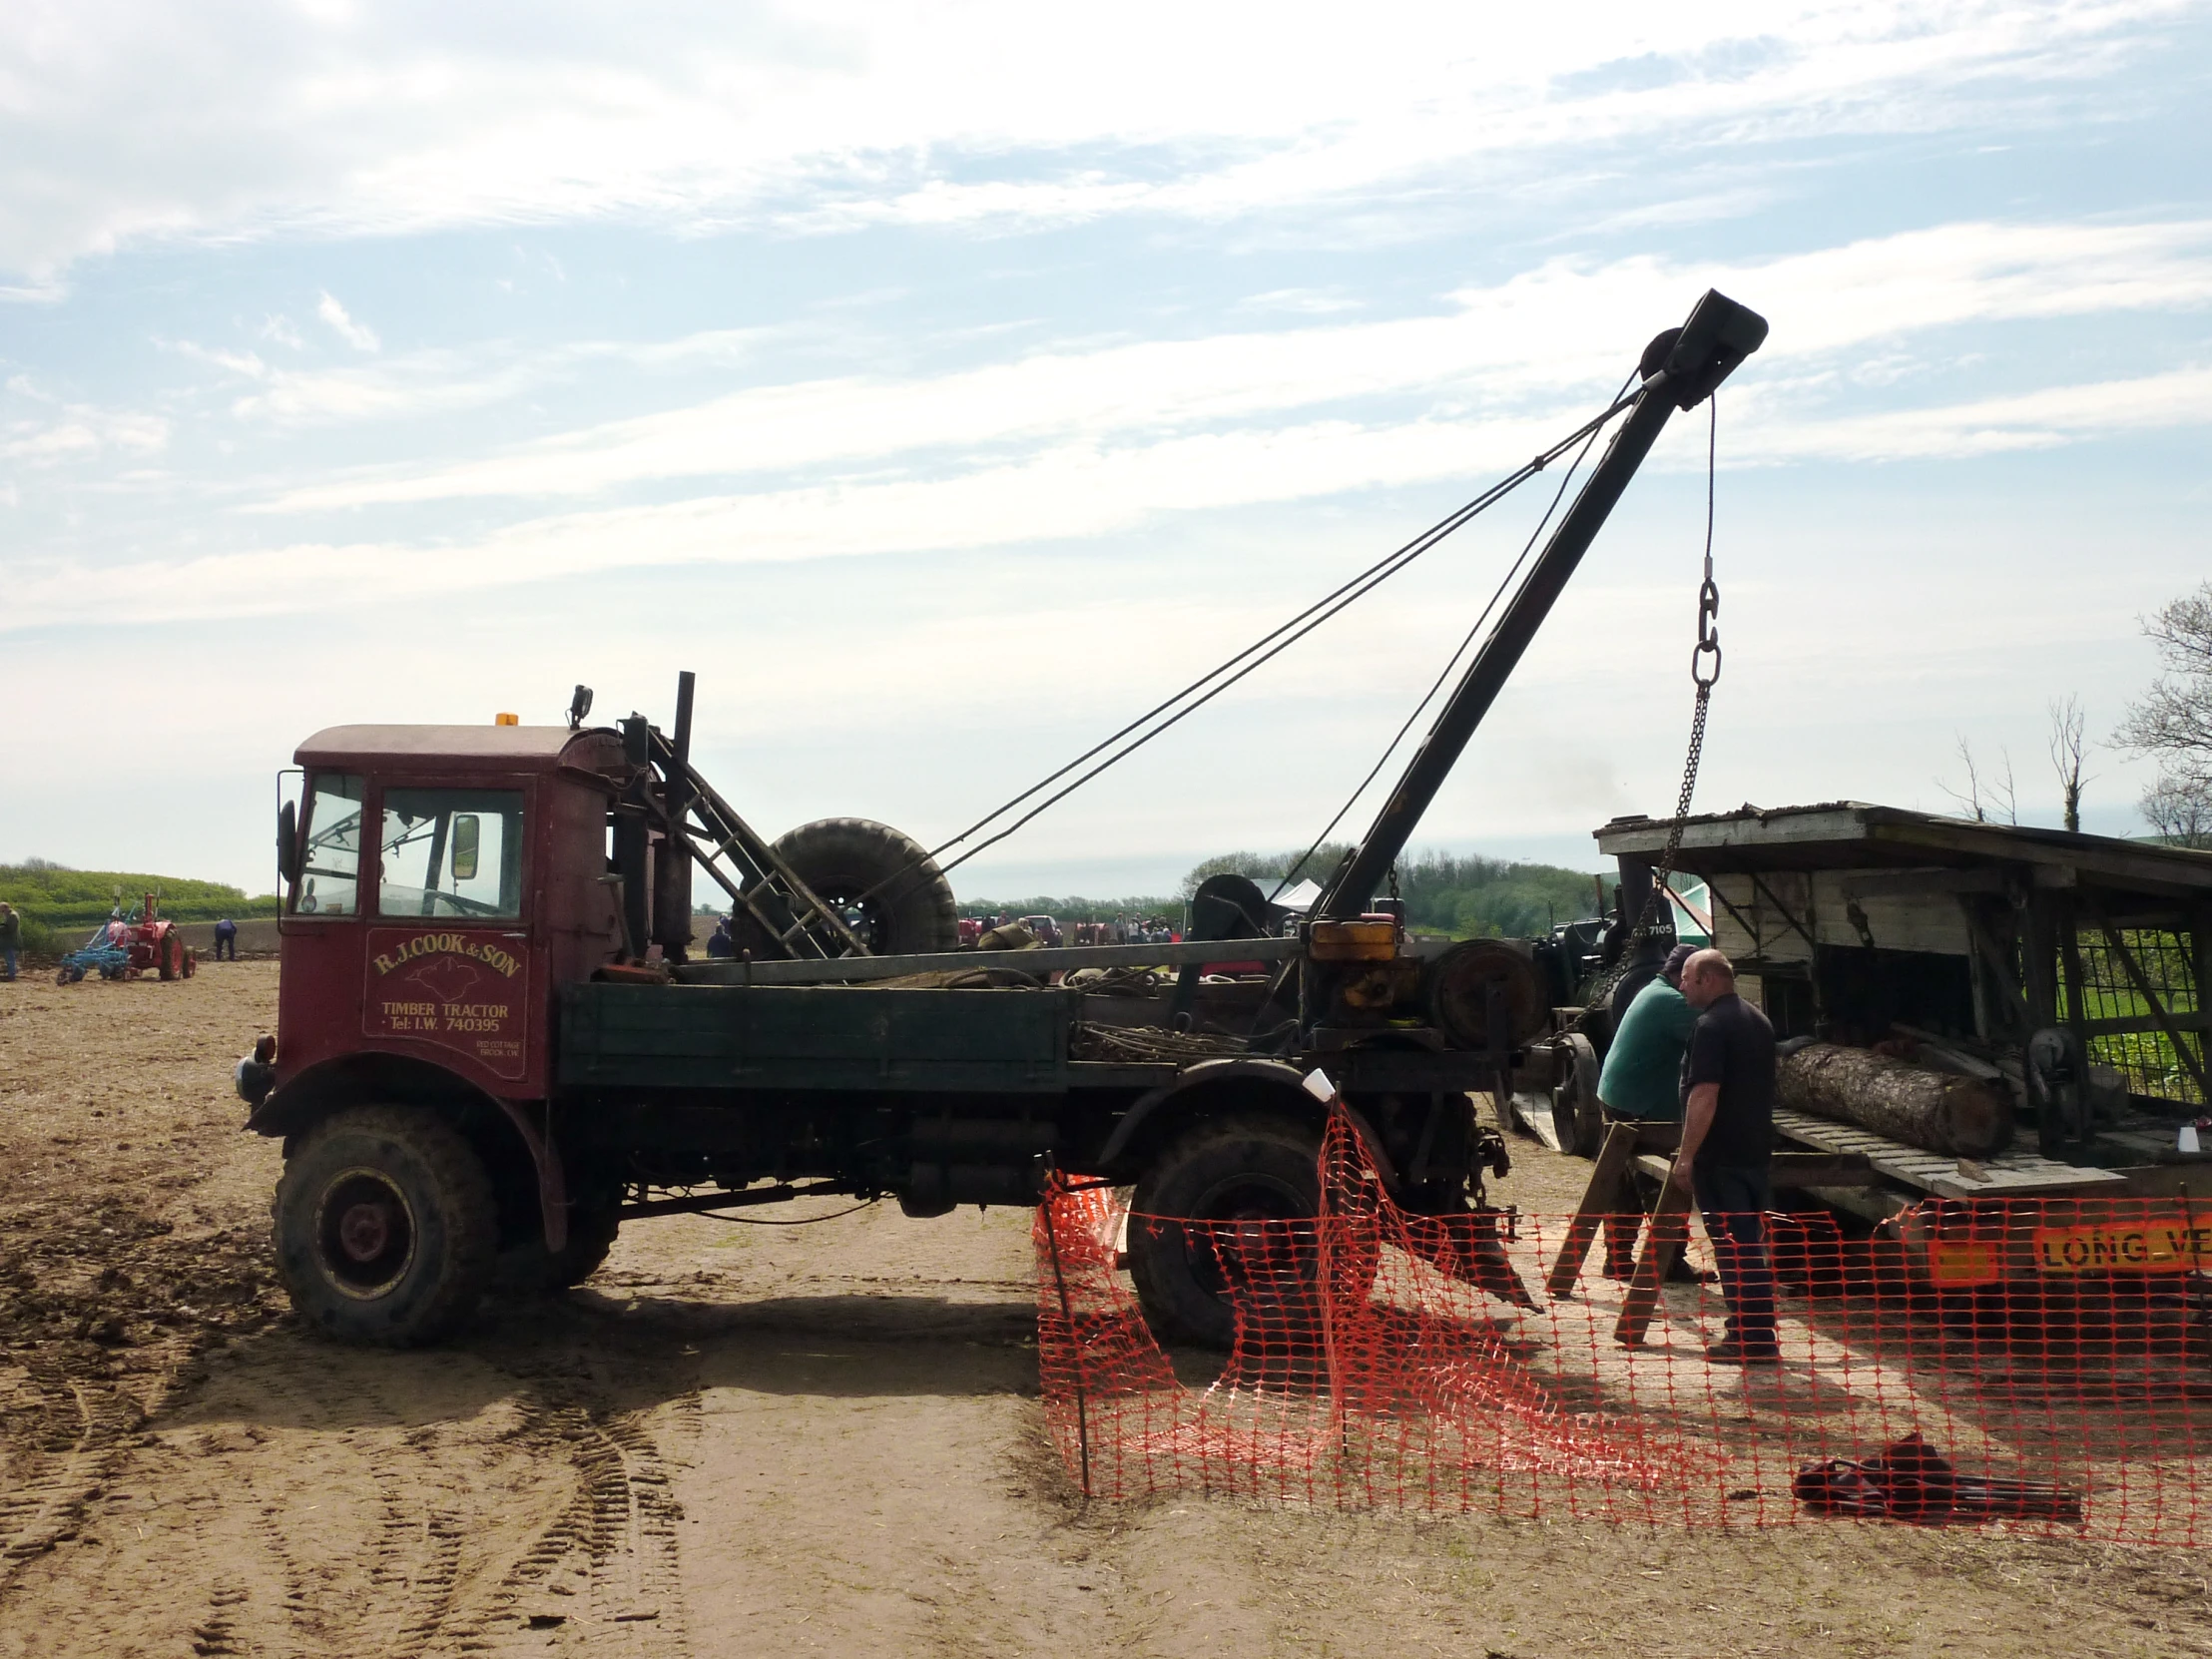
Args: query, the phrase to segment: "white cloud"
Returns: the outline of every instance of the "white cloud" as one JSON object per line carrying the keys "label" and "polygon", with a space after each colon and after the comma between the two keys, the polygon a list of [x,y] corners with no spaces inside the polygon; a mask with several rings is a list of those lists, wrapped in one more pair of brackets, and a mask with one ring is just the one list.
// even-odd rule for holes
{"label": "white cloud", "polygon": [[1815,420],[1770,419],[1759,402],[1749,405],[1728,448],[1739,459],[1866,461],[1915,458],[1955,459],[2014,450],[2050,448],[2081,439],[2164,429],[2212,427],[2212,367],[2192,367],[2133,379],[2060,386],[1933,408],[1899,409],[1864,415],[1834,415]]}
{"label": "white cloud", "polygon": [[118,453],[142,455],[162,450],[169,443],[170,422],[159,416],[124,410],[105,410],[69,404],[56,419],[12,422],[0,427],[0,457],[37,466],[112,456]]}
{"label": "white cloud", "polygon": [[[469,541],[441,544],[297,544],[259,551],[93,568],[56,564],[19,568],[0,629],[26,630],[100,618],[121,621],[279,614],[529,583],[630,568],[774,562],[1104,537],[1174,514],[1323,499],[1356,490],[1485,475],[1521,461],[1566,422],[1564,413],[1548,423],[1419,421],[1373,428],[1328,421],[1274,431],[1184,435],[1117,449],[1076,442],[944,479],[816,486],[535,518]],[[1940,408],[1835,421],[1791,420],[1754,401],[1733,410],[1725,452],[1732,462],[1971,455],[2165,426],[2212,425],[2212,368],[2045,390]]]}
{"label": "white cloud", "polygon": [[785,13],[765,6],[574,8],[331,11],[271,0],[220,0],[183,10],[143,0],[28,0],[0,42],[0,269],[32,274],[31,295],[81,256],[152,236],[226,240],[297,229],[339,236],[617,216],[701,229],[739,221],[828,229],[867,223],[1066,222],[1137,211],[1213,219],[1288,204],[1369,199],[1563,149],[1632,140],[1694,149],[1841,132],[1930,131],[2005,108],[2042,123],[2097,116],[2093,84],[2147,51],[2186,0],[1960,0],[1937,11],[1897,0],[1735,0],[1688,10],[1608,0],[1574,16],[1459,5],[1370,4],[1354,26],[1340,7],[1215,9],[1152,1],[1094,14],[994,0],[951,6],[825,0]]}
{"label": "white cloud", "polygon": [[580,340],[531,350],[494,340],[463,349],[421,349],[334,368],[286,368],[269,362],[256,352],[238,352],[188,341],[174,342],[174,350],[255,383],[256,388],[233,400],[233,413],[248,421],[292,429],[373,421],[396,421],[487,406],[527,395],[599,365],[620,361],[650,372],[742,363],[769,339],[793,339],[805,330],[763,327],[709,329],[663,341]]}
{"label": "white cloud", "polygon": [[[1054,351],[923,379],[856,377],[758,387],[665,412],[588,426],[505,453],[427,468],[389,469],[300,486],[259,505],[273,512],[494,496],[541,499],[592,494],[645,481],[912,464],[937,454],[936,468],[996,464],[1001,446],[1040,448],[1076,439],[1125,445],[1206,426],[1262,428],[1313,421],[1315,410],[1377,398],[1415,398],[1446,419],[1517,416],[1613,385],[1643,339],[1704,286],[1716,285],[1767,313],[1776,329],[1747,380],[1770,386],[1835,368],[1843,354],[1956,324],[2212,305],[2212,222],[2138,225],[1952,225],[1731,268],[1638,259],[1597,267],[1559,259],[1493,287],[1461,290],[1440,314]],[[282,414],[383,412],[383,381],[321,375],[288,382],[240,406]],[[1812,452],[1836,453],[1819,431],[1825,414],[1803,396],[1773,407]],[[440,384],[454,398],[489,399],[501,379],[460,365]],[[395,396],[409,407],[430,407],[438,395],[429,377]],[[1891,416],[1865,416],[1863,430],[1884,429]]]}
{"label": "white cloud", "polygon": [[366,325],[355,320],[341,303],[327,291],[322,291],[317,307],[317,314],[341,339],[358,350],[371,353],[380,349],[380,342],[374,331]]}

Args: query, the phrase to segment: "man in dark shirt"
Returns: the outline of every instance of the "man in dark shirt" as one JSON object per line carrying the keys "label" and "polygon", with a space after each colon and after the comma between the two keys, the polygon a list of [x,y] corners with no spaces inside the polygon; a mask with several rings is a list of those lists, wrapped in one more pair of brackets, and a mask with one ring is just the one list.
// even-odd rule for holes
{"label": "man in dark shirt", "polygon": [[228,956],[232,961],[237,961],[237,939],[239,930],[235,921],[227,917],[218,920],[214,930],[215,960],[222,961]]}
{"label": "man in dark shirt", "polygon": [[1775,1038],[1765,1014],[1736,995],[1733,965],[1719,950],[1704,950],[1683,966],[1682,992],[1691,1006],[1700,1010],[1683,1063],[1684,1128],[1672,1179],[1692,1188],[1713,1244],[1729,1314],[1725,1340],[1707,1350],[1707,1359],[1716,1364],[1771,1365],[1778,1362],[1774,1281],[1764,1238],[1763,1215],[1772,1203],[1769,1166],[1776,1071]]}

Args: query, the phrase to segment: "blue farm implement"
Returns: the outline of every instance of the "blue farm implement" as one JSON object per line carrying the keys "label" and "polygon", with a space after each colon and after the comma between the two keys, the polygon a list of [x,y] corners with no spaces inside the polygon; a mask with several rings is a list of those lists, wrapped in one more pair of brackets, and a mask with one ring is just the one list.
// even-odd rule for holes
{"label": "blue farm implement", "polygon": [[164,981],[193,977],[197,967],[196,953],[184,942],[175,922],[159,916],[156,896],[148,892],[136,920],[118,914],[102,924],[82,947],[62,955],[57,973],[57,984],[76,983],[95,971],[104,979],[129,979],[151,971]]}

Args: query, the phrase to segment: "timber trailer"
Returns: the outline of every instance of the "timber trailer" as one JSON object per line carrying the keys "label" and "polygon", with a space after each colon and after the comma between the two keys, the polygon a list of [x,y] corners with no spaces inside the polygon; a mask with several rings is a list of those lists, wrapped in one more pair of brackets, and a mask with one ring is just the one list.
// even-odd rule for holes
{"label": "timber trailer", "polygon": [[[1351,1116],[1391,1198],[1411,1214],[1457,1218],[1436,1264],[1502,1298],[1528,1300],[1504,1255],[1481,1176],[1505,1169],[1503,1141],[1476,1120],[1471,1091],[1496,1088],[1545,1029],[1550,1008],[1526,956],[1488,940],[1423,957],[1375,894],[1670,414],[1696,406],[1766,337],[1760,315],[1709,291],[1681,326],[1654,338],[1620,397],[1577,440],[1622,416],[1599,460],[1472,656],[1377,819],[1290,937],[1270,936],[1258,888],[1237,876],[1205,884],[1186,943],[961,952],[949,882],[924,848],[877,824],[831,819],[768,842],[691,767],[691,676],[667,735],[635,714],[612,728],[584,727],[591,695],[581,686],[567,726],[339,726],[299,745],[297,796],[279,811],[281,978],[277,1032],[238,1066],[251,1127],[285,1146],[273,1220],[279,1269],[298,1313],[333,1338],[393,1346],[433,1341],[465,1324],[490,1288],[559,1290],[589,1277],[625,1222],[829,1194],[894,1199],[913,1217],[973,1204],[1032,1205],[1049,1176],[1132,1187],[1136,1215],[1218,1225],[1315,1214],[1321,1138],[1333,1095]],[[1232,1337],[1228,1253],[1171,1220],[1130,1227],[1127,1266],[1147,1317],[1166,1341],[1222,1346]],[[739,959],[690,960],[695,865],[728,893],[744,946]],[[1266,970],[1225,985],[1201,968],[1227,959]]]}

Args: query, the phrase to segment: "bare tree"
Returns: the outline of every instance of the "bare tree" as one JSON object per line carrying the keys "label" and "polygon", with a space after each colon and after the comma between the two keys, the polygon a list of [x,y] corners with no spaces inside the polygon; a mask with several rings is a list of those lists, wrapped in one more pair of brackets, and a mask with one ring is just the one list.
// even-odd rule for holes
{"label": "bare tree", "polygon": [[2212,851],[2212,790],[2205,779],[2184,780],[2162,771],[2154,784],[2141,797],[2140,809],[2153,830],[2167,844]]}
{"label": "bare tree", "polygon": [[2193,593],[2178,597],[2142,623],[2145,635],[2157,646],[2161,670],[2141,700],[2129,707],[2114,740],[2120,746],[2158,758],[2158,777],[2141,799],[2141,812],[2160,834],[2183,845],[2205,845],[2196,838],[2212,821],[2212,580]]}
{"label": "bare tree", "polygon": [[2001,773],[1984,780],[1967,740],[1962,734],[1957,737],[1955,752],[1965,771],[1966,786],[1963,792],[1938,779],[1937,787],[1954,802],[1975,822],[2017,824],[2013,775],[2007,751],[2000,749]]}
{"label": "bare tree", "polygon": [[2085,738],[2085,712],[2076,696],[2070,694],[2062,700],[2053,700],[2049,706],[2050,728],[2048,746],[2051,762],[2061,785],[2064,830],[2076,832],[2080,830],[2080,804],[2086,783],[2094,780],[2084,777],[2083,762],[2089,746]]}

